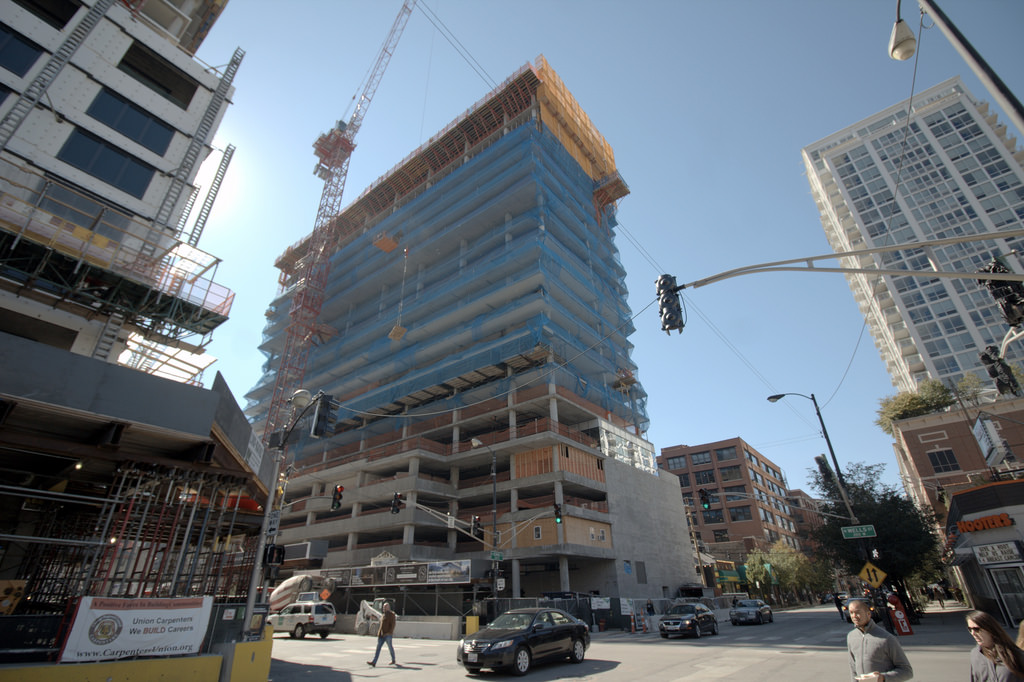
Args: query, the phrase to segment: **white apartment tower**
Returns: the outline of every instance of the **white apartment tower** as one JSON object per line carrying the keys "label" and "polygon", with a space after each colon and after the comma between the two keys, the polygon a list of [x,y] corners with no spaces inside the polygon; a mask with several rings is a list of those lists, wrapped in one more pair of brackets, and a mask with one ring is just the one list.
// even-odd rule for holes
{"label": "white apartment tower", "polygon": [[[802,154],[827,238],[836,253],[978,234],[994,234],[1024,228],[1024,154],[985,103],[975,100],[958,77],[915,95],[911,107],[904,101],[803,148]],[[973,279],[850,273],[846,277],[895,386],[900,391],[914,391],[920,381],[929,378],[955,382],[971,371],[988,386],[992,383],[978,355],[989,345],[999,346],[1009,329],[988,291]],[[1020,237],[960,243],[944,246],[842,258],[843,267],[974,273],[1000,255],[1015,272],[1022,272],[1020,260],[1010,254],[1024,243]],[[1008,359],[1024,357],[1020,343],[1013,343],[1006,352]]]}

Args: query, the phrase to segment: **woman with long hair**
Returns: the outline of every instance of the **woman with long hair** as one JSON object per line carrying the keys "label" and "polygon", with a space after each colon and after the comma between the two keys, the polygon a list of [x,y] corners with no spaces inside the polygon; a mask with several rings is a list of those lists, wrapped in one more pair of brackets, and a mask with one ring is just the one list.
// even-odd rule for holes
{"label": "woman with long hair", "polygon": [[978,646],[972,650],[970,662],[971,672],[971,682],[1024,682],[1024,651],[1018,647],[995,618],[986,612],[972,611],[966,617],[967,628]]}

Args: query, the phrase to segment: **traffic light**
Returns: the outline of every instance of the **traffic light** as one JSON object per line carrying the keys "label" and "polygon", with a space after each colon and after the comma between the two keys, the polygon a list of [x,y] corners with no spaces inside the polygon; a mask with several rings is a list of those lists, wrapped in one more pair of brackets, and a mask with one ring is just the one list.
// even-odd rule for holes
{"label": "traffic light", "polygon": [[479,516],[473,515],[471,523],[471,534],[475,537],[482,540],[483,538],[483,531],[481,523]]}
{"label": "traffic light", "polygon": [[706,489],[702,488],[698,490],[699,500],[701,505],[704,510],[710,509],[711,503],[709,495]]}
{"label": "traffic light", "polygon": [[284,560],[285,549],[283,545],[268,544],[265,549],[264,562],[267,566],[278,566],[282,564]]}
{"label": "traffic light", "polygon": [[824,455],[818,455],[814,458],[822,478],[827,482],[835,482],[835,478],[834,473],[829,465],[827,460]]}
{"label": "traffic light", "polygon": [[[999,308],[1004,321],[1012,327],[1020,325],[1024,320],[1024,283],[1017,281],[979,279],[978,283],[983,285],[988,289]],[[997,257],[987,265],[979,270],[978,273],[1008,274],[1013,273],[1011,269],[1005,265],[1001,259]]]}
{"label": "traffic light", "polygon": [[332,435],[335,418],[333,400],[333,395],[321,394],[316,403],[312,424],[311,423],[310,435],[317,438]]}
{"label": "traffic light", "polygon": [[394,492],[390,510],[392,514],[399,514],[403,505],[401,492]]}
{"label": "traffic light", "polygon": [[344,487],[340,485],[336,485],[333,492],[331,507],[332,510],[336,510],[340,508],[343,495]]}
{"label": "traffic light", "polygon": [[554,506],[554,516],[556,524],[562,524],[562,517],[561,504],[556,503]]}
{"label": "traffic light", "polygon": [[978,355],[988,374],[995,381],[998,392],[1002,395],[1010,393],[1017,396],[1022,394],[1021,388],[1009,365],[999,355],[999,349],[995,346],[989,346]]}
{"label": "traffic light", "polygon": [[656,281],[656,290],[659,301],[659,310],[661,321],[661,328],[669,334],[673,329],[681,332],[685,324],[682,313],[679,296],[677,292],[678,288],[675,277],[671,275],[665,274],[658,277]]}

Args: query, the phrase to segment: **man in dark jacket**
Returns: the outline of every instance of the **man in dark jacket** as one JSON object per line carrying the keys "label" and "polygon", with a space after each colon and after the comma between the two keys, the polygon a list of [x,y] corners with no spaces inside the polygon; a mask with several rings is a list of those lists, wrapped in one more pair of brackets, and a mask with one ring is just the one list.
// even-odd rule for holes
{"label": "man in dark jacket", "polygon": [[851,674],[851,679],[860,682],[905,682],[913,677],[912,667],[896,637],[873,622],[868,602],[860,599],[851,599],[846,603],[852,621],[855,627],[848,635],[847,639]]}
{"label": "man in dark jacket", "polygon": [[396,665],[395,654],[392,643],[392,639],[396,624],[396,615],[391,609],[390,603],[385,602],[383,606],[383,611],[377,635],[378,639],[375,655],[372,661],[366,663],[374,668],[381,652],[382,646],[386,641],[391,657],[391,664]]}

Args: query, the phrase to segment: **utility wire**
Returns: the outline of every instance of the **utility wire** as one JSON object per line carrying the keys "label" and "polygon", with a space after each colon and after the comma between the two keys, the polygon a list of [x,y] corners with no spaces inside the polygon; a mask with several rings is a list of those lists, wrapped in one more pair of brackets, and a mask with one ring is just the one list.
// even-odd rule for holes
{"label": "utility wire", "polygon": [[454,35],[435,12],[422,0],[416,5],[426,17],[479,77],[492,89],[496,88],[497,84],[486,71]]}

